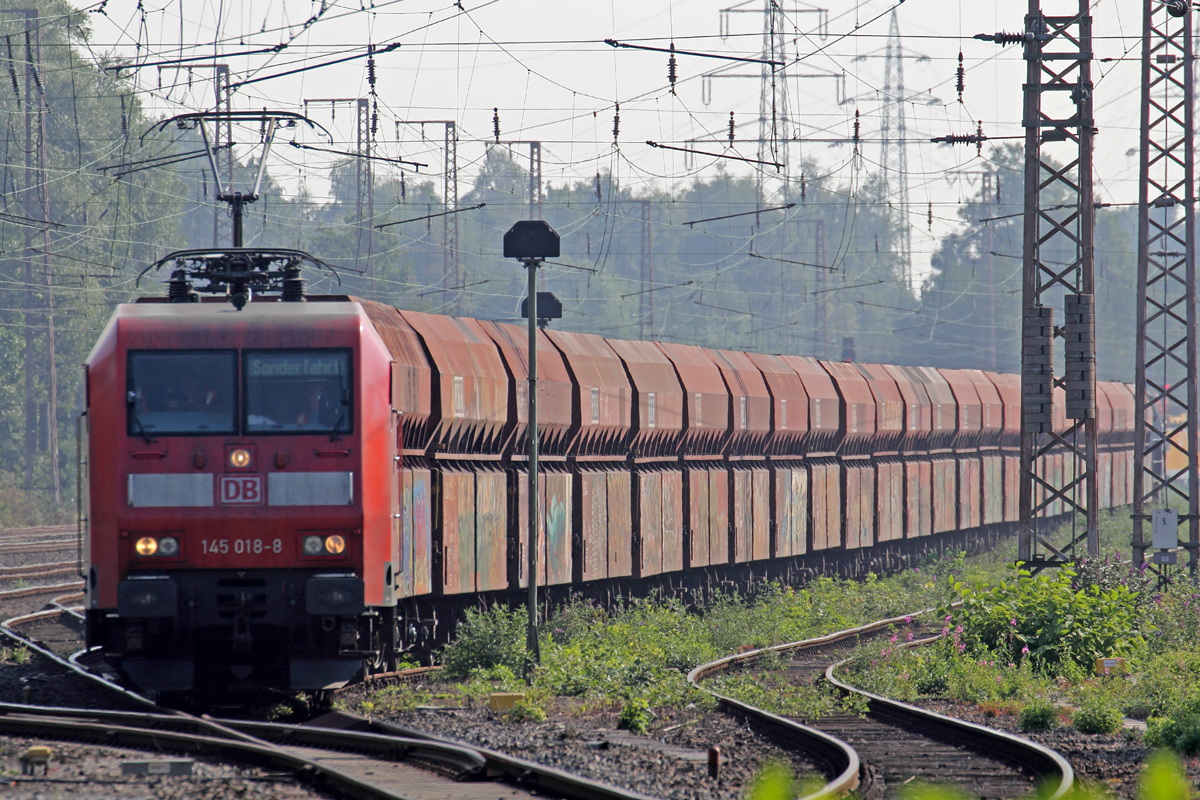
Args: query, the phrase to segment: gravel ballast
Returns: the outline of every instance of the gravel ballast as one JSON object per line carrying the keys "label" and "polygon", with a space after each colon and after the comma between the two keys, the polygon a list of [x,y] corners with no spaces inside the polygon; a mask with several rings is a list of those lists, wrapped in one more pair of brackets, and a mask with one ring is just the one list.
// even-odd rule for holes
{"label": "gravel ballast", "polygon": [[[1131,729],[1119,734],[1082,734],[1069,725],[1042,732],[1028,732],[1020,730],[1016,714],[985,715],[975,704],[926,699],[913,704],[936,712],[1018,735],[1052,748],[1068,759],[1079,781],[1101,785],[1118,797],[1136,800],[1139,776],[1151,751],[1142,744],[1140,731]],[[1200,758],[1191,758],[1183,761],[1193,785],[1200,785]]]}
{"label": "gravel ballast", "polygon": [[[306,800],[323,797],[297,784],[293,776],[266,772],[252,768],[194,761],[191,777],[139,776],[122,775],[121,763],[161,758],[163,755],[130,750],[15,737],[0,737],[0,793],[9,798],[36,800],[55,800],[68,797],[115,798],[122,800],[173,800],[219,798],[262,798],[266,800]],[[49,746],[53,752],[46,774],[23,775],[20,756],[35,744]]]}
{"label": "gravel ballast", "polygon": [[[669,800],[732,800],[743,797],[760,765],[773,760],[786,761],[797,775],[825,783],[812,764],[800,756],[783,750],[745,724],[724,714],[695,708],[658,710],[649,736],[638,736],[617,728],[617,712],[581,712],[564,704],[563,708],[549,708],[550,719],[542,723],[512,721],[485,708],[459,708],[447,710],[421,710],[390,716],[388,720],[404,727],[419,730],[512,755],[634,791]],[[708,776],[708,748],[720,747],[720,776],[715,781]]]}

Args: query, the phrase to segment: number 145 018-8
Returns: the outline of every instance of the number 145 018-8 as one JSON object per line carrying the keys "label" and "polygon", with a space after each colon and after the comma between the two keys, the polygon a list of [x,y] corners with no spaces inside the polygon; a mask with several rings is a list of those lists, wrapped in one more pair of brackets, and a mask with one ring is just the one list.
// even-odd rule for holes
{"label": "number 145 018-8", "polygon": [[265,541],[261,539],[201,539],[203,554],[260,554],[266,552],[278,554],[282,552],[283,546],[282,540],[277,538],[271,541]]}

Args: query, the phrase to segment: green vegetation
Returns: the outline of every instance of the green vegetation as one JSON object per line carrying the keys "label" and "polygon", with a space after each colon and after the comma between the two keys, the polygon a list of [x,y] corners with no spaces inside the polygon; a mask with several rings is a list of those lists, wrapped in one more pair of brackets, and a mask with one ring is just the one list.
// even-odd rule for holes
{"label": "green vegetation", "polygon": [[1057,706],[1042,698],[1033,698],[1020,712],[1018,723],[1021,730],[1026,731],[1043,731],[1057,728],[1059,723]]}
{"label": "green vegetation", "polygon": [[1123,729],[1123,715],[1119,706],[1112,698],[1101,692],[1092,692],[1083,702],[1080,708],[1075,714],[1073,720],[1073,725],[1079,732],[1087,734],[1115,734]]}
{"label": "green vegetation", "polygon": [[[941,609],[944,636],[936,643],[918,648],[863,647],[850,664],[855,685],[903,700],[935,698],[975,704],[985,713],[1018,713],[1021,728],[1040,731],[1071,715],[1074,728],[1088,734],[1120,732],[1125,715],[1147,718],[1146,745],[1170,748],[1189,754],[1200,754],[1200,596],[1190,584],[1179,583],[1159,593],[1144,572],[1133,570],[1115,554],[1082,560],[1073,568],[1032,576],[1023,571],[983,577],[959,577],[949,582],[951,597],[962,600],[962,607]],[[1098,658],[1123,657],[1125,668],[1095,670]],[[1102,526],[1102,534],[1110,539],[1122,521],[1111,516]]]}
{"label": "green vegetation", "polygon": [[[733,653],[806,638],[944,603],[949,598],[948,579],[996,574],[1009,556],[994,553],[967,560],[961,552],[929,560],[920,567],[886,579],[872,576],[861,582],[821,579],[799,590],[768,584],[751,600],[720,594],[700,608],[690,608],[679,600],[658,598],[634,600],[609,611],[576,599],[556,608],[542,626],[541,661],[528,686],[517,677],[524,670],[525,610],[500,607],[468,611],[453,643],[442,651],[443,675],[432,683],[419,683],[376,691],[359,707],[377,714],[407,712],[423,704],[483,706],[492,691],[524,691],[533,704],[544,707],[551,698],[565,699],[576,707],[625,712],[635,730],[643,725],[638,709],[681,708],[690,703],[711,708],[711,696],[688,688],[685,674],[695,666]],[[780,657],[768,655],[754,666],[769,669],[766,676],[754,680],[736,672],[715,677],[710,686],[720,692],[783,713],[812,718],[832,710],[838,698],[825,687],[794,685],[769,670],[783,665]]]}
{"label": "green vegetation", "polygon": [[648,702],[644,698],[634,697],[627,701],[622,709],[619,720],[619,727],[638,734],[644,734],[648,732],[653,715]]}
{"label": "green vegetation", "polygon": [[0,647],[0,663],[8,663],[23,666],[29,663],[32,658],[32,652],[28,646],[23,645],[19,645],[13,648],[5,647]]}
{"label": "green vegetation", "polygon": [[1070,661],[1087,670],[1097,658],[1134,655],[1144,649],[1138,592],[1123,584],[1103,588],[1097,584],[1081,587],[1076,584],[1077,573],[1066,568],[1033,576],[1021,569],[1010,579],[989,587],[975,587],[957,580],[952,587],[962,605],[951,616],[961,629],[962,647],[1003,657],[1005,661],[1017,662],[1027,656],[1037,667],[1055,671],[1063,661]]}

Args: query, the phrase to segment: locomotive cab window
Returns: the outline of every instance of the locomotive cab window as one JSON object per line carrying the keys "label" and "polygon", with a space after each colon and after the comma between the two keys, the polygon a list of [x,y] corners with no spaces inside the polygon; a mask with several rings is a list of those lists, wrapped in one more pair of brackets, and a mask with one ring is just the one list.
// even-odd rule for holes
{"label": "locomotive cab window", "polygon": [[235,402],[236,384],[236,353],[232,351],[158,351],[129,351],[127,365],[127,432],[129,436],[231,434],[236,432]]}
{"label": "locomotive cab window", "polygon": [[304,432],[337,434],[350,433],[352,429],[352,406],[350,366],[350,352],[346,350],[313,350],[284,351],[245,351],[243,358],[245,394],[245,433],[287,433]]}

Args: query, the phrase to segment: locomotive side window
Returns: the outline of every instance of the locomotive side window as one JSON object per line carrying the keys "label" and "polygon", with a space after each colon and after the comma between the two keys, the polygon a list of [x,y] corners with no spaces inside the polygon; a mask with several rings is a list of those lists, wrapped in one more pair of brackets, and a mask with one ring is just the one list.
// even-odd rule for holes
{"label": "locomotive side window", "polygon": [[313,350],[244,351],[243,359],[245,398],[245,433],[284,433],[305,432],[339,434],[350,433],[352,429],[350,354],[348,350]]}
{"label": "locomotive side window", "polygon": [[236,353],[232,351],[155,351],[129,351],[127,365],[127,432],[129,436],[235,434]]}

